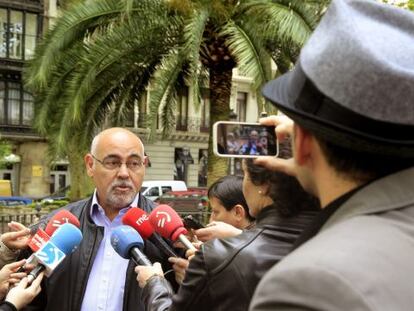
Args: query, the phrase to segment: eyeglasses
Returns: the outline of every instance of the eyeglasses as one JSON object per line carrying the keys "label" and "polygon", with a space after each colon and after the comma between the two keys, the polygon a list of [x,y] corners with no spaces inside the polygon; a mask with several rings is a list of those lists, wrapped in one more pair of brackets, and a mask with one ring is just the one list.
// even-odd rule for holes
{"label": "eyeglasses", "polygon": [[100,160],[96,158],[92,153],[91,155],[92,157],[108,170],[113,170],[120,169],[120,168],[124,163],[128,169],[132,171],[136,171],[140,169],[143,165],[143,161],[140,159],[130,159],[125,162],[122,162],[119,158],[115,157],[108,157],[103,160]]}

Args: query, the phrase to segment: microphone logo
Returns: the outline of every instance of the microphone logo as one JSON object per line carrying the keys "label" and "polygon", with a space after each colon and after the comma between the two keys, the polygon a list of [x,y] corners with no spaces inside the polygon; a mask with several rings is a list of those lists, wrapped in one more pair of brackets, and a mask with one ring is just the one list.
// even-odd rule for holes
{"label": "microphone logo", "polygon": [[147,214],[143,214],[136,222],[137,225],[139,226],[143,224],[145,222],[149,220],[149,218]]}
{"label": "microphone logo", "polygon": [[53,220],[53,227],[59,227],[63,224],[65,223],[69,223],[69,219],[67,218],[62,218],[59,220]]}
{"label": "microphone logo", "polygon": [[157,211],[156,216],[158,219],[160,215],[160,218],[157,223],[158,227],[163,228],[166,222],[171,222],[171,216],[166,212],[161,211]]}
{"label": "microphone logo", "polygon": [[38,252],[37,255],[38,259],[39,259],[45,264],[49,266],[56,266],[65,256],[65,255],[61,250],[51,243],[48,243],[44,245],[43,249]]}

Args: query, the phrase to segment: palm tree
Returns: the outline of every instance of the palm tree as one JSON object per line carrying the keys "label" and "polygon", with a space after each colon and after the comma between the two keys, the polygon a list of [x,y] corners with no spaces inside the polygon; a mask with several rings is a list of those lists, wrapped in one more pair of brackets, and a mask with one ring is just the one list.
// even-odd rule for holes
{"label": "palm tree", "polygon": [[[195,105],[198,105],[200,79],[207,71],[211,105],[211,122],[228,119],[232,72],[236,65],[252,78],[257,91],[263,83],[271,78],[271,58],[283,70],[287,70],[294,60],[295,51],[305,42],[318,20],[326,1],[286,0],[126,0],[96,0],[75,5],[65,11],[44,39],[28,69],[26,77],[27,84],[36,95],[36,128],[51,140],[53,154],[75,154],[86,149],[95,131],[107,122],[117,124],[135,101],[142,99],[144,89],[151,85],[149,126],[155,133],[155,121],[160,109],[164,135],[170,133],[174,123],[175,102],[178,88],[184,83],[192,88]],[[209,184],[226,172],[227,162],[213,156],[210,135],[209,150]]]}

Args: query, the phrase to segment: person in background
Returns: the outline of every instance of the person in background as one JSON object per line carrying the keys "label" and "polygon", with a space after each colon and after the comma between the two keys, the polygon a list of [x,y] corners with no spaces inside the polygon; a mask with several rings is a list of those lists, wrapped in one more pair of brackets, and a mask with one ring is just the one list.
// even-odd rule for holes
{"label": "person in background", "polygon": [[242,145],[240,149],[239,150],[239,154],[248,155],[262,155],[263,153],[262,147],[259,141],[259,135],[257,131],[255,130],[251,130],[249,134],[248,142]]}
{"label": "person in background", "polygon": [[[317,201],[303,190],[295,178],[282,173],[270,171],[254,164],[252,159],[243,163],[243,167],[245,175],[243,181],[243,192],[248,204],[250,215],[256,217],[256,226],[234,237],[223,239],[213,239],[203,244],[192,259],[188,268],[183,282],[177,294],[173,296],[168,282],[164,279],[162,270],[158,262],[152,266],[137,266],[135,270],[138,274],[137,281],[143,289],[143,300],[147,306],[147,310],[230,310],[235,311],[247,309],[255,288],[261,278],[269,269],[289,252],[297,237],[314,217],[318,208]],[[286,145],[281,151],[281,157],[291,156]]]}
{"label": "person in background", "polygon": [[[208,225],[204,228],[192,231],[198,240],[205,242],[215,238],[223,238],[235,236],[239,234],[244,230],[250,228],[254,223],[254,218],[250,216],[249,211],[243,192],[242,186],[243,182],[243,178],[239,176],[224,176],[212,184],[208,191],[208,195],[211,212],[210,221]],[[182,258],[172,257],[168,259],[173,266],[177,282],[181,284],[185,276],[185,272],[189,264],[189,260]]]}
{"label": "person in background", "polygon": [[243,177],[229,175],[231,176],[225,176],[219,179],[211,185],[208,191],[208,195],[211,212],[210,221],[206,228],[195,230],[194,232],[200,241],[207,241],[214,238],[223,238],[240,234],[242,230],[247,229],[254,224],[254,219],[249,213],[249,209],[244,196],[242,188],[243,181]]}
{"label": "person in background", "polygon": [[[96,188],[92,196],[64,207],[79,218],[83,239],[76,251],[67,257],[64,261],[45,282],[44,290],[27,306],[27,310],[54,310],[64,311],[79,310],[83,311],[98,310],[106,311],[119,310],[144,310],[145,308],[140,299],[140,290],[135,280],[133,270],[135,265],[133,261],[124,259],[116,253],[110,242],[110,238],[112,230],[122,224],[121,218],[133,206],[138,206],[149,214],[154,207],[154,203],[139,193],[144,178],[147,159],[144,153],[144,147],[140,139],[131,131],[121,128],[109,128],[101,132],[93,139],[89,153],[84,157],[87,174],[91,177]],[[159,249],[149,241],[145,241],[144,252],[150,260],[163,262],[165,270],[172,268],[167,259]],[[41,220],[46,224],[50,215]]]}
{"label": "person in background", "polygon": [[266,84],[263,89],[263,96],[289,117],[274,117],[262,120],[261,124],[276,125],[279,141],[289,135],[291,139],[294,157],[286,161],[276,158],[258,159],[257,162],[271,169],[290,173],[295,176],[304,188],[318,197],[323,210],[295,244],[296,249],[264,276],[257,288],[250,307],[250,311],[287,310],[362,310],[366,311],[413,310],[414,302],[414,187],[414,12],[375,1],[363,0],[333,0],[322,19],[302,50],[295,68],[290,72]]}
{"label": "person in background", "polygon": [[241,146],[240,145],[236,139],[234,133],[231,132],[227,134],[226,142],[227,150],[228,155],[229,154],[238,154],[238,152]]}

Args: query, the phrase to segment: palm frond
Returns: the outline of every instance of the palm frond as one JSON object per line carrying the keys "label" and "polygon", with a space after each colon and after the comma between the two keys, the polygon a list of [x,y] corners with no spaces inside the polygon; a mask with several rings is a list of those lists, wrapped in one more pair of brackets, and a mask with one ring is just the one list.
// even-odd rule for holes
{"label": "palm frond", "polygon": [[271,70],[270,55],[265,50],[263,44],[258,36],[253,35],[249,33],[249,27],[244,27],[247,25],[242,23],[237,24],[233,21],[229,21],[223,28],[221,35],[227,38],[228,45],[234,57],[236,58],[240,68],[246,73],[246,75],[253,78],[253,85],[255,89],[259,88],[263,83],[271,78]]}
{"label": "palm frond", "polygon": [[149,106],[150,110],[149,118],[149,124],[153,134],[154,134],[155,130],[155,124],[160,106],[165,99],[168,98],[168,94],[173,91],[174,86],[176,82],[182,67],[183,57],[177,50],[172,50],[169,54],[165,56],[155,72],[151,83],[150,98],[150,102]]}

